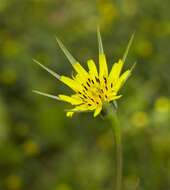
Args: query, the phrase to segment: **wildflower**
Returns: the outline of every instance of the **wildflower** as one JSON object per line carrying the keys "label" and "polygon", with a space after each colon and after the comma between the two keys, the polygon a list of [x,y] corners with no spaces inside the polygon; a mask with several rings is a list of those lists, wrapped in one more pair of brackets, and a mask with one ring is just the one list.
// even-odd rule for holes
{"label": "wildflower", "polygon": [[61,76],[56,73],[35,60],[34,61],[40,66],[69,87],[73,90],[73,95],[67,95],[61,94],[57,96],[52,95],[48,94],[35,90],[34,92],[42,95],[72,104],[75,107],[67,111],[67,116],[70,117],[76,112],[81,112],[94,111],[94,118],[101,112],[103,107],[106,103],[110,103],[120,98],[122,95],[118,94],[120,89],[131,74],[132,69],[130,69],[121,74],[122,69],[129,50],[131,44],[133,39],[134,35],[131,37],[125,52],[123,58],[118,60],[112,67],[110,73],[108,72],[108,68],[105,54],[103,48],[101,36],[99,30],[97,30],[98,41],[99,49],[99,73],[96,66],[93,60],[91,59],[87,61],[88,71],[86,71],[74,57],[70,53],[63,44],[58,38],[56,38],[59,45],[62,50],[72,65],[76,73],[72,78],[65,76],[61,75]]}

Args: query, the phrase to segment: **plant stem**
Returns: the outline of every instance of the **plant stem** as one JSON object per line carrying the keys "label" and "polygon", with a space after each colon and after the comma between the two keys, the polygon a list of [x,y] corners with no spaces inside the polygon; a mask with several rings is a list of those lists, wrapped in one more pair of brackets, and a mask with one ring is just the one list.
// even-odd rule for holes
{"label": "plant stem", "polygon": [[108,113],[108,118],[110,121],[114,136],[115,148],[115,175],[116,173],[115,180],[115,186],[114,190],[121,190],[122,188],[122,145],[121,134],[121,130],[119,122],[116,111],[115,110],[113,107],[111,109],[110,105],[107,109]]}
{"label": "plant stem", "polygon": [[112,123],[112,127],[114,135],[115,147],[115,153],[116,153],[115,161],[116,167],[115,165],[116,171],[116,175],[115,190],[121,190],[122,180],[122,149],[121,134],[121,130],[120,128],[118,119],[116,113],[114,117],[113,115]]}

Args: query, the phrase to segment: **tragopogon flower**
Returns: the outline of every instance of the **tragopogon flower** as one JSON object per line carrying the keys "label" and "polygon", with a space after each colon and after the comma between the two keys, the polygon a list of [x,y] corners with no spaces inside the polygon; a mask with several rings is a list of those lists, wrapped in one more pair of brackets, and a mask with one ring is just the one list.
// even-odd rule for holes
{"label": "tragopogon flower", "polygon": [[87,61],[88,71],[86,71],[74,57],[70,53],[63,44],[58,38],[56,38],[59,45],[62,50],[72,65],[75,71],[75,75],[70,78],[66,76],[60,75],[54,72],[37,61],[33,60],[44,69],[73,90],[73,95],[65,95],[61,94],[57,96],[52,95],[48,94],[35,90],[34,92],[42,95],[72,104],[75,107],[67,111],[67,116],[72,116],[74,112],[79,112],[94,111],[94,117],[96,117],[101,111],[105,103],[109,103],[114,101],[122,97],[118,93],[120,89],[131,74],[132,69],[130,69],[121,74],[122,68],[124,64],[126,58],[131,44],[133,39],[134,35],[131,37],[125,52],[123,58],[118,60],[118,62],[113,64],[113,65],[109,74],[108,69],[105,53],[104,53],[101,36],[99,30],[97,30],[98,41],[99,49],[99,72],[93,60],[91,59]]}

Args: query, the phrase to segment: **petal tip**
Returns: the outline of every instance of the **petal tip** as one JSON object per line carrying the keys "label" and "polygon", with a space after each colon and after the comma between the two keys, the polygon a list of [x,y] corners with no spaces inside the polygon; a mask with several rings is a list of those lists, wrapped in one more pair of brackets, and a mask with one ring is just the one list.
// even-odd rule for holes
{"label": "petal tip", "polygon": [[70,111],[66,113],[66,116],[71,118],[73,116],[74,112],[70,112]]}

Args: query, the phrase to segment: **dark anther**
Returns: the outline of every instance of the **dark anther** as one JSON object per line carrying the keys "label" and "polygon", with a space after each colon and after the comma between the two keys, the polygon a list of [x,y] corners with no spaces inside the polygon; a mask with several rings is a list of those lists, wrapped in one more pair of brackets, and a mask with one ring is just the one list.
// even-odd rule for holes
{"label": "dark anther", "polygon": [[104,92],[102,88],[101,90],[102,94]]}
{"label": "dark anther", "polygon": [[92,100],[94,102],[93,98],[90,98],[90,100]]}
{"label": "dark anther", "polygon": [[91,104],[88,104],[88,106],[91,106]]}
{"label": "dark anther", "polygon": [[90,88],[90,85],[87,81],[86,83]]}
{"label": "dark anther", "polygon": [[88,77],[88,81],[91,82],[91,81]]}
{"label": "dark anther", "polygon": [[99,78],[98,78],[95,76],[96,81],[100,83],[100,82]]}
{"label": "dark anther", "polygon": [[83,85],[84,89],[87,90],[88,90],[86,86]]}
{"label": "dark anther", "polygon": [[102,77],[104,78],[105,85],[107,82],[106,77]]}
{"label": "dark anther", "polygon": [[101,95],[99,95],[99,98],[101,98]]}
{"label": "dark anther", "polygon": [[93,85],[94,83],[94,81],[92,80]]}
{"label": "dark anther", "polygon": [[113,83],[111,83],[111,89],[113,87]]}
{"label": "dark anther", "polygon": [[108,89],[107,85],[106,87],[105,87],[107,91]]}
{"label": "dark anther", "polygon": [[84,95],[83,93],[83,97],[86,98],[88,98]]}
{"label": "dark anther", "polygon": [[79,94],[81,94],[80,90],[78,93]]}
{"label": "dark anther", "polygon": [[105,98],[107,98],[107,95],[105,95]]}
{"label": "dark anther", "polygon": [[99,102],[95,102],[98,104],[99,104]]}

